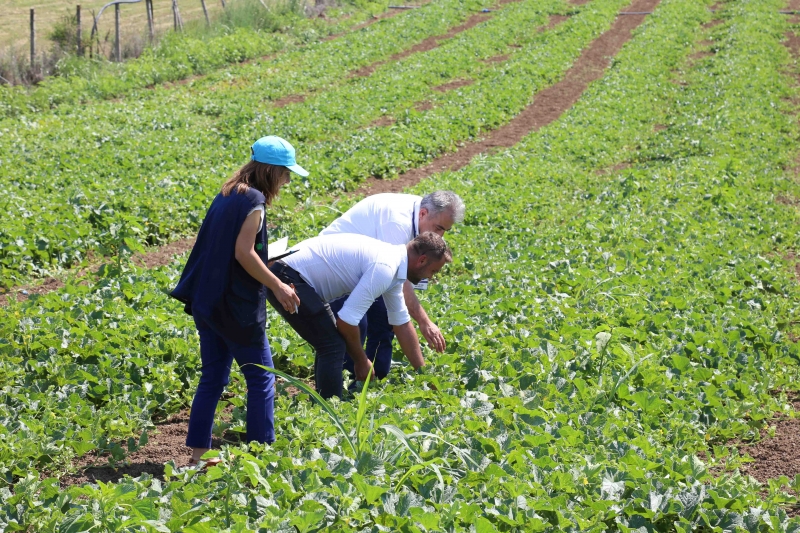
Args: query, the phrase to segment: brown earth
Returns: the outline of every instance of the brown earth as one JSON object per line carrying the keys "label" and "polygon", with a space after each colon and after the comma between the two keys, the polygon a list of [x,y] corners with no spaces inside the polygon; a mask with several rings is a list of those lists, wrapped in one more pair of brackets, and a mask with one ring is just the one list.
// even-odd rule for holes
{"label": "brown earth", "polygon": [[[545,31],[550,30],[569,19],[571,17],[568,15],[551,15],[547,25],[543,27],[538,30],[540,33]],[[521,46],[517,46],[517,47],[521,48]],[[514,47],[514,45],[511,46]]]}
{"label": "brown earth", "polygon": [[[575,103],[590,83],[600,78],[612,58],[631,37],[631,32],[644,21],[646,15],[632,15],[617,18],[611,28],[590,44],[567,72],[561,81],[535,95],[532,103],[506,125],[493,131],[484,140],[467,143],[455,152],[443,155],[426,166],[408,171],[394,180],[368,179],[357,192],[372,194],[384,192],[398,192],[437,172],[457,170],[464,167],[476,156],[515,145],[527,135],[556,120]],[[652,11],[661,0],[634,0],[624,11]]]}
{"label": "brown earth", "polygon": [[631,163],[625,162],[621,162],[623,163],[618,163],[606,168],[596,170],[595,172],[598,176],[605,175],[613,174],[629,168],[632,166]]}
{"label": "brown earth", "polygon": [[99,457],[95,454],[87,454],[76,461],[74,465],[80,472],[62,477],[59,482],[63,488],[73,485],[101,481],[106,483],[119,481],[126,475],[137,477],[145,473],[163,480],[164,470],[164,464],[172,459],[177,467],[187,466],[191,455],[191,450],[184,445],[187,433],[188,411],[181,411],[162,424],[158,424],[155,431],[149,434],[149,442],[139,450],[127,456],[125,462],[115,467],[110,466],[105,457]]}
{"label": "brown earth", "polygon": [[428,101],[425,101],[415,104],[414,108],[418,111],[422,112],[430,110],[434,108],[434,106],[432,102]]}
{"label": "brown earth", "polygon": [[468,86],[474,83],[474,80],[470,79],[464,79],[460,80],[455,80],[432,88],[432,90],[444,93],[463,87]]}
{"label": "brown earth", "polygon": [[[787,10],[796,12],[800,10],[800,3],[796,0],[789,0],[787,6]],[[800,17],[796,14],[789,19],[791,24],[800,24]]]}
{"label": "brown earth", "polygon": [[292,104],[299,103],[303,103],[306,99],[307,96],[304,94],[293,94],[278,99],[273,102],[273,106],[280,108]]}
{"label": "brown earth", "polygon": [[384,127],[393,125],[395,122],[395,118],[390,116],[384,116],[375,120],[369,124],[368,128],[377,127]]}
{"label": "brown earth", "polygon": [[740,452],[753,458],[753,462],[743,465],[742,472],[755,478],[760,482],[766,484],[768,480],[786,476],[792,479],[800,473],[800,419],[794,418],[784,418],[776,421],[774,425],[775,431],[774,437],[769,437],[765,430],[761,441],[751,446],[740,447]]}
{"label": "brown earth", "polygon": [[[169,264],[175,256],[190,250],[194,245],[195,237],[181,239],[151,250],[143,254],[136,254],[130,260],[139,267],[154,268]],[[40,283],[17,287],[0,295],[0,307],[4,306],[12,299],[20,302],[27,300],[30,296],[47,293],[63,287],[65,283],[60,279],[51,276]],[[101,265],[99,261],[91,266],[79,271],[75,274],[77,278],[82,278],[91,272],[96,274]],[[86,280],[80,283],[86,284]]]}
{"label": "brown earth", "polygon": [[[60,478],[62,488],[75,485],[100,481],[106,483],[117,482],[127,475],[134,478],[146,473],[163,481],[164,477],[164,466],[169,460],[173,461],[176,467],[188,467],[192,450],[184,445],[188,431],[189,409],[184,410],[170,417],[164,422],[156,424],[156,429],[148,434],[148,441],[146,445],[126,457],[124,461],[114,466],[110,466],[107,456],[100,456],[93,452],[77,459],[73,465],[79,472]],[[240,442],[242,435],[237,432],[226,431],[221,438],[212,438],[212,449],[219,449],[224,443],[233,444]],[[276,395],[297,396],[301,391],[278,377],[276,388]],[[221,417],[221,421],[230,421],[233,406],[227,405]],[[313,380],[303,380],[309,385],[313,387]],[[226,392],[223,399],[231,394]]]}
{"label": "brown earth", "polygon": [[724,23],[724,21],[725,20],[716,18],[702,25],[702,28],[707,29],[709,29],[717,26]]}
{"label": "brown earth", "polygon": [[[774,429],[774,436],[770,437],[767,429],[761,430],[761,440],[755,444],[738,447],[740,453],[751,458],[752,462],[746,463],[740,468],[741,472],[754,478],[764,485],[770,480],[785,476],[792,480],[795,476],[800,475],[800,427],[800,418],[791,418],[781,414],[772,425]],[[792,405],[796,414],[800,412],[800,394],[791,390],[788,394],[789,401]],[[786,508],[787,514],[792,517],[800,516],[800,506],[794,505]]]}
{"label": "brown earth", "polygon": [[503,54],[501,55],[493,56],[493,57],[482,60],[483,62],[488,63],[497,63],[504,62],[508,60],[510,56],[510,54]]}
{"label": "brown earth", "polygon": [[800,199],[792,196],[782,195],[778,195],[775,200],[780,204],[793,206],[795,207],[800,206]]}

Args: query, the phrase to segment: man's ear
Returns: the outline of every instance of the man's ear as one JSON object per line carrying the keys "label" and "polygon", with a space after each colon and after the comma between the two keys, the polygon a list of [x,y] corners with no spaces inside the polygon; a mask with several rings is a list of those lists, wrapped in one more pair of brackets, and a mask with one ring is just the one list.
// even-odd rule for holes
{"label": "man's ear", "polygon": [[422,207],[419,211],[419,220],[422,221],[428,215],[428,211],[427,208]]}
{"label": "man's ear", "polygon": [[417,266],[421,267],[425,266],[428,262],[429,259],[428,259],[427,255],[421,255],[417,257]]}

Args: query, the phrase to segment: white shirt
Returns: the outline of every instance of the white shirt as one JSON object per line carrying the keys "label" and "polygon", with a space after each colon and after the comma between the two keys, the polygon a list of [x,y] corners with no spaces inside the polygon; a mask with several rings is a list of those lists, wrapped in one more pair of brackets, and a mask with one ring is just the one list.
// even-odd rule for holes
{"label": "white shirt", "polygon": [[264,220],[265,210],[265,204],[260,204],[249,211],[247,216],[248,216],[254,212],[259,211],[260,213],[258,232],[260,232],[262,228]]}
{"label": "white shirt", "polygon": [[419,232],[419,213],[421,196],[403,194],[383,193],[370,196],[360,201],[319,234],[326,235],[346,233],[364,235],[388,243],[397,245],[406,244],[415,238]]}
{"label": "white shirt", "polygon": [[305,240],[292,247],[298,251],[282,260],[301,275],[304,280],[313,288],[323,301],[328,302],[346,294],[350,295],[338,315],[346,323],[356,326],[377,297],[383,295],[388,313],[388,320],[391,325],[401,325],[410,321],[402,290],[407,274],[408,262],[406,244],[393,245],[360,235],[351,234],[321,235]]}
{"label": "white shirt", "polygon": [[[419,217],[420,205],[422,197],[415,195],[391,193],[383,193],[370,196],[360,201],[320,232],[320,235],[328,235],[346,233],[363,235],[395,245],[406,244],[419,235]],[[428,280],[426,279],[413,286],[416,290],[425,290],[428,286]]]}

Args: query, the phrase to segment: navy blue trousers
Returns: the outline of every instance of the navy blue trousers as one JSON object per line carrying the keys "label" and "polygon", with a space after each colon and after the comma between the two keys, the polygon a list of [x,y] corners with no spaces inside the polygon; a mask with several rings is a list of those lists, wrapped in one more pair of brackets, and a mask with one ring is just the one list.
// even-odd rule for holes
{"label": "navy blue trousers", "polygon": [[[359,324],[361,335],[362,345],[366,341],[365,353],[372,362],[376,378],[382,379],[387,376],[391,368],[392,356],[392,347],[394,336],[393,328],[388,321],[388,313],[382,296],[375,300]],[[329,303],[331,309],[338,317],[338,313],[344,305],[347,298],[346,296]],[[350,355],[346,353],[343,367],[354,374],[354,362]]]}
{"label": "navy blue trousers", "polygon": [[275,379],[273,374],[251,363],[259,364],[268,367],[273,368],[270,346],[266,338],[261,346],[246,346],[227,341],[202,321],[195,320],[200,339],[201,371],[200,381],[192,403],[186,445],[195,448],[211,448],[212,430],[216,408],[222,393],[229,380],[232,363],[235,359],[245,378],[247,389],[246,419],[247,425],[247,441],[271,444],[275,440],[274,421],[274,389]]}

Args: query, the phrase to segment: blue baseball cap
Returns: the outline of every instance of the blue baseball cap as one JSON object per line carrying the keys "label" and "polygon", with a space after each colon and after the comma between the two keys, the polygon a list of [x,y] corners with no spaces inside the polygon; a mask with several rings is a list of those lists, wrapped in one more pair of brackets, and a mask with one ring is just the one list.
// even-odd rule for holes
{"label": "blue baseball cap", "polygon": [[251,150],[252,154],[251,159],[258,162],[267,164],[283,166],[303,177],[307,177],[310,173],[296,163],[294,147],[288,141],[276,136],[266,136],[259,139],[252,145]]}

